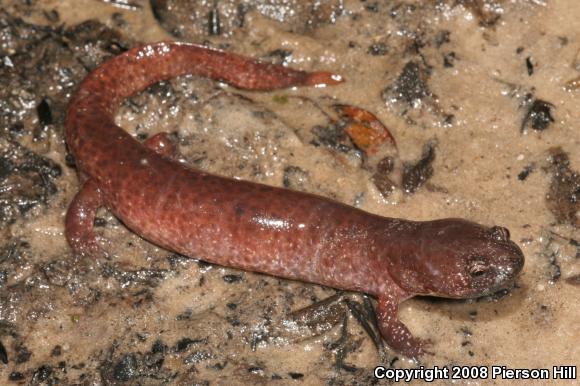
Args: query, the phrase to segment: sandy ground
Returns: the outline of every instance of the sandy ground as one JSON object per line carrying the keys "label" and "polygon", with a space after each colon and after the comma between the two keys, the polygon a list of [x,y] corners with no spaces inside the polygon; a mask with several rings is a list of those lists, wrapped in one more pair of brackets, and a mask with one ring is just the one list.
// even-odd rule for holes
{"label": "sandy ground", "polygon": [[[220,8],[222,28],[218,35],[208,35],[205,20],[180,31],[181,39],[223,47],[228,50],[305,69],[334,71],[348,80],[333,88],[288,90],[271,93],[245,93],[206,80],[185,77],[153,87],[122,106],[117,123],[141,139],[161,131],[175,132],[184,161],[210,172],[324,195],[384,216],[422,220],[460,216],[483,224],[506,226],[526,256],[524,271],[511,291],[482,299],[459,301],[417,298],[404,302],[400,316],[416,335],[433,341],[435,354],[415,363],[388,350],[380,352],[344,302],[336,308],[338,324],[310,334],[284,329],[286,315],[335,294],[335,290],[211,265],[162,250],[133,235],[106,210],[100,211],[97,232],[113,257],[107,261],[86,261],[72,255],[63,236],[63,215],[78,186],[75,170],[67,163],[61,116],[71,89],[83,76],[74,75],[72,84],[51,101],[53,118],[39,138],[34,132],[43,119],[41,101],[58,87],[49,83],[29,93],[30,105],[23,104],[21,115],[13,114],[23,127],[16,135],[5,119],[0,130],[1,141],[13,141],[60,167],[51,179],[56,189],[21,215],[3,221],[0,238],[0,379],[2,384],[278,384],[374,384],[373,369],[379,365],[395,369],[440,366],[504,366],[523,369],[550,369],[563,365],[580,366],[580,218],[578,212],[580,191],[580,64],[580,2],[572,0],[534,1],[441,1],[428,6],[418,1],[325,1],[327,8],[296,7],[299,17],[271,13],[267,6],[249,7],[242,26],[232,22],[233,15]],[[48,28],[69,28],[92,18],[119,32],[130,44],[176,38],[169,33],[191,12],[163,11],[168,2],[154,1],[161,26],[147,1],[48,0],[25,2],[4,0],[8,14]],[[435,143],[431,177],[411,195],[399,186],[388,196],[377,187],[373,172],[349,139],[331,132],[338,118],[331,106],[337,103],[354,105],[373,112],[393,134],[398,144],[397,162],[416,166],[426,143]],[[4,68],[10,73],[6,59],[20,51],[4,33],[0,38]],[[3,206],[11,200],[9,172],[1,172]],[[494,384],[503,380],[487,378],[455,381],[460,384]],[[4,151],[1,158],[16,164],[25,154]],[[363,307],[368,300],[354,293],[347,297]],[[401,86],[401,79],[411,71],[412,85]],[[14,112],[2,108],[6,117]]]}

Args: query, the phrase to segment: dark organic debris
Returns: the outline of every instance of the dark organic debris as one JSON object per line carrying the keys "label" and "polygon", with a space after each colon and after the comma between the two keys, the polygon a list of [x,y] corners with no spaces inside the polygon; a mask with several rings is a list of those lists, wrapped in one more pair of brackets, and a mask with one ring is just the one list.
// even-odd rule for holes
{"label": "dark organic debris", "polygon": [[61,176],[62,171],[60,165],[49,159],[35,153],[15,141],[0,137],[0,223],[12,223],[20,216],[39,204],[47,204],[51,196],[56,193],[55,179]]}
{"label": "dark organic debris", "polygon": [[496,24],[500,18],[503,12],[503,2],[506,0],[457,0],[455,4],[461,4],[472,12],[476,16],[479,21],[479,24],[484,27],[490,27]]}
{"label": "dark organic debris", "polygon": [[568,154],[559,147],[549,149],[549,164],[546,170],[552,174],[552,180],[547,194],[546,195],[547,206],[554,215],[559,223],[567,223],[577,227],[580,225],[580,220],[578,211],[580,210],[580,173],[571,169]]}
{"label": "dark organic debris", "polygon": [[11,15],[4,10],[0,10],[0,31],[2,43],[0,53],[3,59],[0,63],[0,224],[10,224],[36,206],[49,203],[49,198],[57,192],[56,180],[61,174],[61,166],[24,145],[31,136],[34,145],[41,149],[48,148],[49,132],[62,135],[67,99],[75,86],[87,73],[105,58],[122,51],[129,45],[120,35],[102,24],[94,21],[89,21],[69,29],[33,25]]}
{"label": "dark organic debris", "polygon": [[283,186],[287,188],[295,190],[303,191],[305,190],[305,186],[308,182],[309,177],[309,173],[298,166],[293,166],[291,165],[284,168],[283,181]]}
{"label": "dark organic debris", "polygon": [[372,178],[373,182],[383,197],[387,197],[394,192],[397,187],[397,185],[392,179],[391,173],[394,171],[396,162],[395,157],[391,156],[386,156],[377,163],[376,170]]}
{"label": "dark organic debris", "polygon": [[391,195],[395,190],[397,186],[388,175],[377,172],[372,176],[372,181],[383,197],[387,197]]}
{"label": "dark organic debris", "polygon": [[152,346],[151,351],[154,354],[164,354],[168,351],[168,347],[160,340],[156,340]]}
{"label": "dark organic debris", "polygon": [[580,89],[580,76],[575,78],[574,78],[566,82],[564,86],[564,89],[569,92],[579,91]]}
{"label": "dark organic debris", "polygon": [[321,145],[329,147],[340,152],[347,153],[354,149],[354,145],[345,132],[345,125],[339,122],[335,123],[331,123],[326,126],[316,126],[312,128],[312,132],[314,139],[310,142],[315,146],[319,146]]}
{"label": "dark organic debris", "polygon": [[386,156],[377,163],[376,170],[372,178],[373,182],[381,194],[385,198],[389,196],[394,192],[398,185],[392,180],[391,172],[395,169],[395,164],[396,162],[395,157],[390,156]]}
{"label": "dark organic debris", "polygon": [[321,334],[329,330],[334,326],[340,323],[344,318],[345,310],[342,296],[340,293],[316,302],[304,308],[295,311],[287,316],[287,320],[291,321],[299,327],[304,329],[316,336]]}
{"label": "dark organic debris", "polygon": [[28,362],[31,356],[32,356],[32,352],[25,346],[21,344],[17,344],[14,349],[15,355],[15,363],[20,364]]}
{"label": "dark organic debris", "polygon": [[37,106],[37,110],[38,118],[40,122],[43,126],[49,125],[53,123],[53,119],[51,109],[49,102],[47,98],[43,98],[39,104]]}
{"label": "dark organic debris", "polygon": [[30,262],[31,256],[29,242],[17,240],[12,240],[6,244],[5,244],[0,247],[0,288],[5,284],[8,279],[21,269],[27,266]]}
{"label": "dark organic debris", "polygon": [[0,9],[0,31],[2,43],[0,50],[0,55],[3,59],[0,63],[0,130],[7,130],[14,135],[23,135],[34,129],[37,122],[43,127],[35,129],[42,131],[36,136],[42,139],[45,135],[42,130],[48,130],[47,125],[56,125],[49,130],[61,130],[67,101],[73,88],[86,74],[105,58],[121,52],[130,46],[130,41],[122,38],[117,32],[96,21],[88,21],[68,29],[61,27],[43,27],[29,24]]}
{"label": "dark organic debris", "polygon": [[554,122],[554,119],[551,113],[551,109],[555,106],[548,102],[544,101],[540,99],[534,99],[529,107],[523,120],[521,126],[521,130],[524,131],[528,125],[533,129],[540,131],[544,130],[548,128],[550,124]]}
{"label": "dark organic debris", "polygon": [[296,372],[289,372],[288,374],[291,378],[295,380],[300,379],[304,377],[304,374]]}
{"label": "dark organic debris", "polygon": [[0,342],[0,361],[5,364],[7,364],[9,363],[8,356],[6,349],[1,340]]}
{"label": "dark organic debris", "polygon": [[207,36],[230,36],[238,29],[244,26],[246,14],[251,11],[255,11],[264,16],[282,23],[288,30],[301,33],[313,30],[325,24],[333,24],[343,14],[343,0],[304,1],[300,0],[272,1],[273,0],[253,2],[237,0],[202,1],[163,0],[149,0],[155,17],[163,28],[177,38],[186,38],[194,41]]}
{"label": "dark organic debris", "polygon": [[77,54],[77,60],[81,61],[85,68],[92,70],[105,59],[114,55],[117,55],[127,50],[132,46],[134,42],[126,38],[117,31],[95,20],[88,20],[65,31],[64,35],[68,39],[70,39]]}
{"label": "dark organic debris", "polygon": [[563,278],[565,283],[572,285],[580,285],[580,275],[571,275],[571,267],[570,263],[572,259],[580,259],[580,242],[575,239],[554,231],[550,229],[543,238],[546,242],[541,250],[540,255],[547,263],[546,267],[548,282],[553,283]]}
{"label": "dark organic debris", "polygon": [[532,61],[531,57],[527,57],[525,61],[526,62],[526,66],[527,72],[529,76],[533,75],[534,71],[534,65]]}
{"label": "dark organic debris", "polygon": [[303,336],[308,335],[316,336],[325,333],[335,326],[341,325],[341,334],[337,341],[325,343],[325,348],[335,352],[336,358],[335,368],[349,372],[357,371],[355,366],[347,365],[344,361],[348,354],[357,350],[362,343],[362,339],[356,339],[348,333],[347,325],[349,312],[361,326],[375,344],[381,358],[385,357],[384,345],[376,324],[376,315],[370,300],[367,296],[362,296],[362,303],[358,297],[339,292],[325,299],[317,301],[306,307],[295,311],[288,315],[286,320],[299,328],[302,332]]}
{"label": "dark organic debris", "polygon": [[281,49],[277,49],[272,51],[267,54],[265,59],[272,63],[282,65],[286,65],[290,63],[292,59],[292,51],[290,50]]}
{"label": "dark organic debris", "polygon": [[559,261],[558,263],[558,258],[559,252],[555,251],[548,256],[548,261],[550,269],[550,282],[553,283],[558,281],[561,277],[561,267]]}
{"label": "dark organic debris", "polygon": [[251,366],[246,370],[250,373],[254,374],[258,374],[263,375],[264,373],[264,368],[261,366]]}
{"label": "dark organic debris", "polygon": [[535,167],[535,165],[534,164],[530,164],[526,166],[525,166],[523,170],[518,174],[518,180],[522,181],[526,180],[529,175],[534,171]]}
{"label": "dark organic debris", "polygon": [[455,52],[450,52],[445,55],[444,56],[444,61],[443,63],[445,68],[450,68],[454,67],[454,64],[457,58],[457,56]]}
{"label": "dark organic debris", "polygon": [[31,384],[35,384],[33,385],[44,383],[42,382],[47,382],[51,376],[53,372],[53,368],[51,366],[47,365],[43,365],[34,371],[32,378]]}
{"label": "dark organic debris", "polygon": [[435,44],[436,48],[440,48],[441,46],[450,42],[451,31],[447,30],[440,30],[436,35],[435,40]]}
{"label": "dark organic debris", "polygon": [[[423,98],[432,95],[427,85],[428,73],[418,62],[412,61],[406,64],[396,81],[392,89],[395,99],[405,102],[412,106],[418,105]],[[383,98],[388,95],[392,91],[388,88],[383,91]]]}
{"label": "dark organic debris", "polygon": [[383,56],[387,54],[388,52],[388,48],[386,44],[382,42],[378,42],[380,43],[375,43],[369,46],[368,51],[367,51],[370,55],[375,56]]}
{"label": "dark organic debris", "polygon": [[25,379],[24,374],[20,373],[22,372],[17,372],[15,371],[10,373],[9,378],[8,376],[9,381],[15,382],[20,381]]}
{"label": "dark organic debris", "polygon": [[569,277],[565,279],[565,282],[571,285],[575,286],[580,287],[580,274],[578,274]]}
{"label": "dark organic debris", "polygon": [[147,352],[145,353],[131,352],[122,355],[115,360],[107,360],[101,363],[100,370],[103,383],[108,384],[119,384],[119,382],[136,382],[133,384],[169,384],[171,380],[175,378],[175,373],[163,367],[166,352]]}
{"label": "dark organic debris", "polygon": [[228,283],[229,284],[237,283],[243,280],[244,275],[227,274],[229,275],[224,275],[223,278],[224,282]]}
{"label": "dark organic debris", "polygon": [[390,156],[386,156],[377,163],[377,172],[381,173],[386,175],[391,173],[394,170],[396,161],[394,157]]}
{"label": "dark organic debris", "polygon": [[57,345],[52,349],[51,354],[52,357],[58,357],[62,355],[62,347],[61,345]]}
{"label": "dark organic debris", "polygon": [[146,290],[156,287],[164,280],[165,280],[169,273],[168,270],[162,269],[145,269],[147,268],[132,270],[124,269],[120,266],[108,263],[102,265],[101,269],[102,271],[102,276],[106,278],[112,277],[116,279],[123,288],[131,286],[144,286]]}
{"label": "dark organic debris", "polygon": [[188,365],[195,364],[199,363],[200,362],[206,361],[215,357],[210,351],[206,350],[198,350],[200,351],[196,351],[184,358],[184,363]]}
{"label": "dark organic debris", "polygon": [[[510,292],[512,288],[507,288],[508,289],[503,289],[499,290],[496,292],[476,299],[477,302],[485,301],[486,302],[494,302],[508,295]],[[517,288],[517,286],[514,282],[514,286],[513,288]]]}
{"label": "dark organic debris", "polygon": [[221,33],[221,26],[220,15],[219,11],[216,6],[208,12],[208,32],[207,30],[208,35],[220,35]]}
{"label": "dark organic debris", "polygon": [[461,327],[460,330],[464,337],[471,337],[473,335],[473,331],[468,327]]}
{"label": "dark organic debris", "polygon": [[0,46],[0,57],[7,57],[36,41],[47,37],[53,30],[53,27],[36,25],[24,21],[20,18],[10,15],[3,7],[0,11],[0,33],[2,37],[2,43]]}
{"label": "dark organic debris", "polygon": [[188,350],[192,345],[203,344],[203,345],[207,344],[207,340],[208,339],[204,338],[193,339],[186,337],[179,340],[172,349],[175,352],[182,352]]}
{"label": "dark organic debris", "polygon": [[437,140],[431,140],[424,145],[423,149],[423,153],[420,160],[414,164],[406,164],[404,168],[402,183],[402,187],[404,192],[409,194],[413,193],[429,179],[433,174],[433,169],[432,164],[435,159],[435,149],[437,144]]}
{"label": "dark organic debris", "polygon": [[138,367],[137,358],[135,354],[131,353],[124,356],[117,362],[115,364],[113,368],[113,378],[117,381],[128,381],[138,375]]}

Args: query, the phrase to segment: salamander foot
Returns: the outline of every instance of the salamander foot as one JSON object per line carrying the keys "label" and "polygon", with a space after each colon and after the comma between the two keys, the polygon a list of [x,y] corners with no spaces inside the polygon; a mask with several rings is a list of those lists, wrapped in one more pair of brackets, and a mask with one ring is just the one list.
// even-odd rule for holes
{"label": "salamander foot", "polygon": [[69,207],[65,219],[65,234],[69,244],[75,253],[81,256],[88,256],[95,257],[106,256],[106,253],[99,247],[93,230],[95,217],[97,209],[103,204],[101,193],[97,187],[91,180],[87,180],[74,198]]}
{"label": "salamander foot", "polygon": [[432,341],[419,339],[414,337],[409,330],[398,318],[398,311],[399,305],[405,298],[394,296],[382,297],[378,298],[377,317],[377,321],[381,334],[386,341],[389,347],[402,354],[417,361],[422,356],[426,354],[434,355],[429,349],[432,345]]}

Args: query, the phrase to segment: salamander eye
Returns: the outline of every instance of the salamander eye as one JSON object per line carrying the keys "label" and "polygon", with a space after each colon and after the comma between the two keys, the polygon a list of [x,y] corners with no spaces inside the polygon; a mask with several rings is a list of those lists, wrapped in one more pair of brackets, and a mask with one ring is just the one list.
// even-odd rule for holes
{"label": "salamander eye", "polygon": [[473,277],[478,277],[483,275],[488,271],[489,267],[489,266],[485,261],[478,259],[476,259],[470,263],[469,270],[469,274]]}
{"label": "salamander eye", "polygon": [[495,226],[490,229],[490,233],[492,237],[498,241],[508,241],[510,238],[510,234],[509,230],[503,227]]}

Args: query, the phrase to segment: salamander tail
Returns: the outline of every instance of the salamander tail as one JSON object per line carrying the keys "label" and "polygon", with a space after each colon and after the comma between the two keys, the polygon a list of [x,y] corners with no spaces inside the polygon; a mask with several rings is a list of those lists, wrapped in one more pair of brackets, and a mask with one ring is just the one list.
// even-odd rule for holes
{"label": "salamander tail", "polygon": [[319,71],[317,72],[308,73],[308,77],[304,85],[309,86],[331,86],[339,84],[344,82],[346,80],[340,75],[324,71]]}

